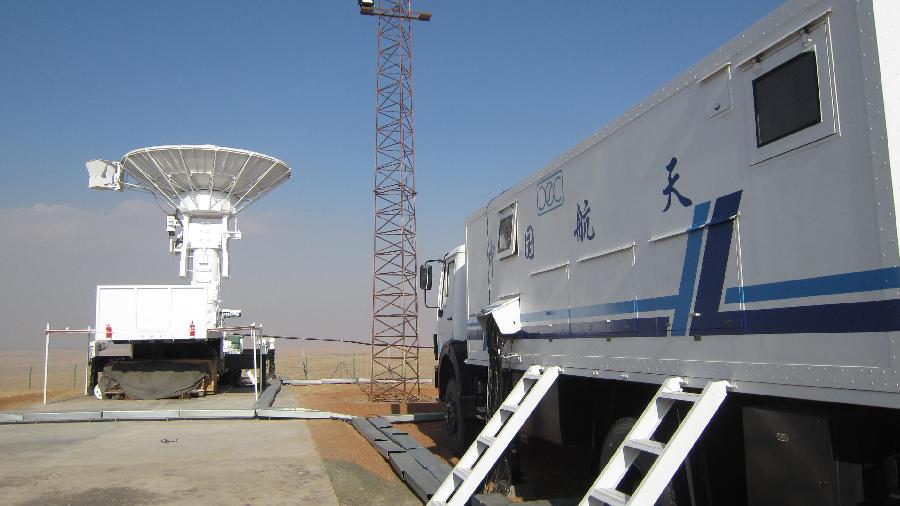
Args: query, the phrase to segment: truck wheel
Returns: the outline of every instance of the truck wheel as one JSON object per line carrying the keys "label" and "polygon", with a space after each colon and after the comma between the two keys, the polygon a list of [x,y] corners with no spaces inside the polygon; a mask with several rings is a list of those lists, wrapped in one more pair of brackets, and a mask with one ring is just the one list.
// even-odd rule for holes
{"label": "truck wheel", "polygon": [[[618,420],[611,426],[604,439],[600,460],[600,470],[602,470],[612,457],[636,422],[636,418],[626,417]],[[652,458],[646,455],[642,455],[635,460],[631,469],[626,475],[619,489],[629,494],[633,492],[637,485],[643,478],[653,463]],[[665,488],[657,501],[655,506],[677,506],[674,488],[670,482]]]}
{"label": "truck wheel", "polygon": [[462,412],[459,387],[455,378],[451,378],[447,383],[445,397],[446,405],[445,423],[443,429],[450,435],[450,446],[452,451],[455,455],[460,456],[465,452],[471,442],[469,436],[469,423]]}

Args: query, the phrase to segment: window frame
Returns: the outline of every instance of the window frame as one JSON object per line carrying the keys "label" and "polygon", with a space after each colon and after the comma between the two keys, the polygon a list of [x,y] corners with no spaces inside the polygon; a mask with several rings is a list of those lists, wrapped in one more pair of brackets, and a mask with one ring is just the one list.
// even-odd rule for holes
{"label": "window frame", "polygon": [[[747,103],[747,140],[750,156],[750,164],[754,165],[829,137],[840,133],[834,81],[834,70],[829,19],[827,15],[772,47],[749,59],[740,65],[742,72]],[[820,121],[790,133],[762,145],[758,145],[758,130],[756,114],[756,99],[754,89],[754,81],[774,71],[807,52],[811,52],[815,55],[818,80],[820,115]]]}
{"label": "window frame", "polygon": [[[497,237],[497,259],[504,259],[518,254],[517,227],[517,202],[513,202],[498,212]],[[502,223],[509,218],[512,220],[510,235],[510,247],[501,251],[500,249],[501,229]]]}
{"label": "window frame", "polygon": [[444,309],[448,300],[450,295],[452,295],[452,284],[455,277],[456,263],[456,258],[445,261],[442,271],[441,301],[440,305],[442,309]]}
{"label": "window frame", "polygon": [[[763,147],[806,129],[817,125],[823,122],[822,109],[821,90],[818,77],[818,62],[814,51],[803,51],[765,73],[753,79],[751,83],[753,91],[753,95],[755,126],[755,134],[757,141],[757,147]],[[815,66],[816,78],[816,88],[815,95],[817,106],[817,116],[814,121],[800,123],[783,133],[773,136],[771,139],[764,142],[760,137],[761,132],[759,118],[760,100],[758,85],[765,79],[772,76],[775,73],[786,70],[790,66],[805,58],[811,57]]]}

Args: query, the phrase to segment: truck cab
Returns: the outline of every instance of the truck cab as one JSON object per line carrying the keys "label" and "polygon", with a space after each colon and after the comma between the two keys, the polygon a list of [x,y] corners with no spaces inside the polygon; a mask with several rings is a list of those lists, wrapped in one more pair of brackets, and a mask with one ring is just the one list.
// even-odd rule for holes
{"label": "truck cab", "polygon": [[420,268],[420,287],[423,291],[425,307],[436,309],[436,324],[433,342],[436,362],[434,380],[441,400],[447,402],[448,418],[448,427],[451,433],[459,436],[454,446],[461,446],[465,443],[464,418],[471,416],[474,411],[474,391],[471,368],[466,368],[468,327],[466,257],[465,245],[459,245],[439,259],[426,261]]}
{"label": "truck cab", "polygon": [[[467,319],[465,299],[466,287],[465,245],[460,245],[445,255],[439,260],[430,260],[423,265],[423,290],[425,290],[425,304],[427,308],[437,309],[437,318],[434,339],[435,352],[437,356],[445,343],[452,340],[466,341],[466,323]],[[435,266],[439,271],[437,283],[428,284],[432,279]]]}

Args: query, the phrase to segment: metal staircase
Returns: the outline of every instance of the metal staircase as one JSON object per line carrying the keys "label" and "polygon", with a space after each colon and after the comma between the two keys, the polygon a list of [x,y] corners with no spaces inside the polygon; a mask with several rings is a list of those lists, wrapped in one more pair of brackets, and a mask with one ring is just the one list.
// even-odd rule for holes
{"label": "metal staircase", "polygon": [[[726,396],[729,385],[728,381],[717,381],[708,383],[700,394],[684,392],[681,387],[684,382],[681,378],[675,377],[666,380],[619,447],[578,506],[594,506],[604,504],[612,506],[651,505],[655,503],[682,463],[693,446],[716,412]],[[651,439],[663,419],[675,402],[687,402],[693,405],[668,442],[662,443]],[[626,473],[641,452],[648,453],[655,456],[655,461],[630,497],[617,489]]]}
{"label": "metal staircase", "polygon": [[428,506],[464,506],[478,486],[483,481],[505,449],[558,377],[560,368],[534,365],[528,368],[523,376],[487,423],[482,431],[428,502]]}

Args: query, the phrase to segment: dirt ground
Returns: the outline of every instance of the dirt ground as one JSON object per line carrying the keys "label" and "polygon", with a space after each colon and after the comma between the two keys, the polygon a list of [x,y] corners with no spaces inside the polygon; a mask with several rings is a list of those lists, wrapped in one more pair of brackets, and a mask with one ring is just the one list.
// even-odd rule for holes
{"label": "dirt ground", "polygon": [[[520,480],[511,499],[516,502],[552,498],[580,497],[595,477],[589,471],[589,455],[586,451],[552,444],[538,439],[521,440],[518,449],[520,457]],[[410,404],[370,403],[361,385],[315,385],[290,387],[299,406],[359,416],[435,412],[441,412],[445,409],[443,403],[437,401],[437,390],[430,385],[422,388],[422,401]],[[375,449],[346,422],[327,421],[309,426],[323,459],[359,466],[388,482],[395,479],[394,471]],[[394,425],[407,432],[427,449],[452,466],[458,461],[450,452],[449,438],[441,429],[442,421]],[[340,504],[345,504],[339,493]]]}
{"label": "dirt ground", "polygon": [[[13,411],[19,408],[36,404],[42,402],[42,391],[35,392],[8,394],[0,394],[0,412],[7,411]],[[71,390],[50,390],[48,393],[48,401],[58,401],[72,398],[83,397],[82,392],[74,392]]]}
{"label": "dirt ground", "polygon": [[[339,502],[346,505],[379,504],[421,504],[417,497],[401,482],[385,459],[347,422],[324,420],[309,424],[311,433],[332,480]],[[409,404],[369,403],[362,385],[314,385],[288,387],[296,400],[297,406],[359,416],[440,412],[444,410],[444,404],[436,400],[437,390],[432,386],[422,387],[421,401]],[[452,465],[456,462],[449,453],[446,436],[441,430],[442,421],[417,423],[395,424],[397,428],[406,431],[422,445]],[[376,479],[380,484],[361,495],[354,489]],[[359,474],[371,479],[359,482]],[[356,483],[346,481],[351,478],[356,479]]]}

